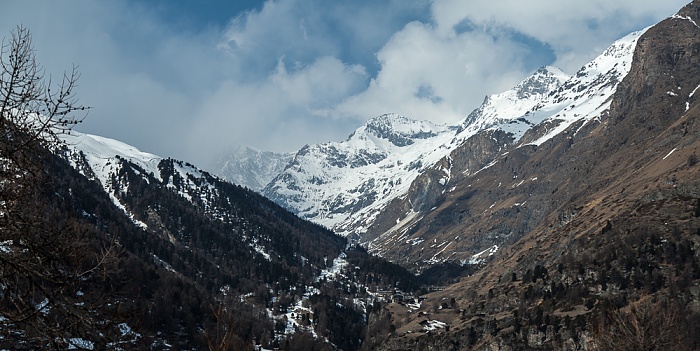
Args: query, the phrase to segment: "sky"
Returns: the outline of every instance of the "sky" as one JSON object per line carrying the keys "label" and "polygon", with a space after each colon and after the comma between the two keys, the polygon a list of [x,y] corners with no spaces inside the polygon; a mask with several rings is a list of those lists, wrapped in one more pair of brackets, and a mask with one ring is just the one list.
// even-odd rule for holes
{"label": "sky", "polygon": [[398,113],[414,119],[456,124],[481,104],[486,95],[508,90],[543,65],[555,65],[571,75],[622,36],[651,25],[675,13],[690,0],[404,0],[121,0],[99,1],[4,0],[0,2],[0,36],[5,37],[20,24],[30,29],[38,61],[43,65],[47,76],[59,77],[76,64],[81,75],[76,93],[82,105],[93,107],[77,131],[114,138],[151,153],[188,161],[209,169],[220,156],[238,144],[275,152],[292,152],[307,144],[343,140],[366,120],[387,113]]}

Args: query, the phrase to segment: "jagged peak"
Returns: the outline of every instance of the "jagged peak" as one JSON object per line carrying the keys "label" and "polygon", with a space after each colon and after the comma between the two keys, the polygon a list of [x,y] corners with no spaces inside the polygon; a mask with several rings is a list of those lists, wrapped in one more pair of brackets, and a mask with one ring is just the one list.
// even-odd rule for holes
{"label": "jagged peak", "polygon": [[[638,39],[647,29],[631,33],[616,41],[597,57],[579,70],[576,75],[570,76],[555,66],[543,66],[513,88],[504,92],[487,96],[482,104],[465,118],[458,131],[456,140],[460,140],[480,130],[509,123],[520,118],[526,118],[527,124],[517,127],[518,135],[522,134],[522,129],[538,123],[547,118],[548,114],[540,114],[534,119],[528,115],[540,110],[545,106],[549,106],[549,110],[559,110],[558,105],[564,104],[561,109],[578,105],[574,100],[597,96],[610,95],[616,85],[627,72],[632,59],[632,55]],[[591,111],[569,111],[573,119],[577,115],[589,118],[593,117],[601,110],[597,108]],[[552,116],[558,116],[556,111]]]}
{"label": "jagged peak", "polygon": [[387,140],[392,144],[399,147],[407,146],[413,144],[415,139],[424,139],[432,137],[449,128],[448,126],[435,124],[429,121],[419,121],[394,113],[389,113],[370,119],[353,133],[348,140],[352,139],[355,137],[367,135],[377,138]]}
{"label": "jagged peak", "polygon": [[294,152],[277,152],[273,151],[261,150],[257,148],[245,145],[235,145],[230,148],[226,155],[220,157],[219,163],[224,164],[232,160],[236,159],[239,161],[247,159],[263,157],[267,157],[268,158],[273,157],[282,158],[294,156]]}
{"label": "jagged peak", "polygon": [[548,93],[562,84],[571,77],[558,68],[553,66],[544,66],[540,68],[530,76],[521,82],[513,89],[519,99],[526,99],[534,95],[543,95]]}
{"label": "jagged peak", "polygon": [[382,124],[391,123],[389,124],[398,123],[404,123],[413,121],[412,119],[396,113],[386,113],[379,116],[371,118],[364,125]]}
{"label": "jagged peak", "polygon": [[361,127],[369,131],[390,130],[399,132],[400,131],[404,131],[408,129],[413,129],[416,125],[422,123],[420,122],[396,113],[388,113],[370,119]]}
{"label": "jagged peak", "polygon": [[565,80],[570,78],[570,75],[566,73],[558,67],[550,65],[546,65],[537,69],[530,77],[526,78],[523,82],[538,77],[555,77],[561,80]]}
{"label": "jagged peak", "polygon": [[567,75],[566,73],[562,71],[559,67],[550,65],[546,65],[541,67],[534,73],[536,74],[549,75]]}
{"label": "jagged peak", "polygon": [[241,145],[237,145],[230,148],[220,156],[215,166],[215,173],[220,177],[233,183],[244,186],[257,191],[262,189],[267,183],[273,179],[276,174],[282,171],[293,158],[296,153],[283,153],[271,151],[264,151],[253,147]]}
{"label": "jagged peak", "polygon": [[[461,124],[456,134],[458,134],[467,129],[475,129],[486,128],[496,123],[499,118],[510,118],[520,116],[533,107],[543,97],[562,86],[562,85],[572,77],[555,66],[543,66],[509,90],[499,93],[486,96],[482,104],[468,115]],[[510,107],[504,111],[503,107]]]}

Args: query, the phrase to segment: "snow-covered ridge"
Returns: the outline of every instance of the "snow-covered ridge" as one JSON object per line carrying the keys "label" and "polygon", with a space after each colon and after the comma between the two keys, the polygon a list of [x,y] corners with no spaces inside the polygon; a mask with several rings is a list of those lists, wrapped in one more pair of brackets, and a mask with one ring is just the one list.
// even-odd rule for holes
{"label": "snow-covered ridge", "polygon": [[622,78],[629,73],[637,40],[647,29],[634,32],[615,42],[594,60],[584,66],[573,76],[568,76],[554,67],[544,67],[509,91],[487,97],[483,104],[465,119],[461,126],[461,130],[455,139],[459,142],[484,129],[493,128],[512,133],[518,143],[528,129],[547,121],[556,126],[537,139],[526,143],[538,145],[563,131],[575,122],[583,119],[587,121],[601,117],[601,113],[609,108],[610,100]]}
{"label": "snow-covered ridge", "polygon": [[571,77],[555,67],[547,66],[541,68],[532,75],[521,82],[512,89],[498,94],[487,96],[481,106],[471,113],[461,124],[461,128],[471,134],[477,131],[499,125],[518,118],[533,110],[546,99],[549,93],[558,89]]}
{"label": "snow-covered ridge", "polygon": [[[486,97],[484,103],[457,125],[435,125],[427,121],[417,121],[395,114],[388,114],[372,119],[352,133],[347,140],[307,146],[301,149],[283,172],[270,182],[262,191],[264,195],[302,217],[331,228],[341,235],[362,236],[380,213],[392,200],[406,196],[412,182],[421,174],[441,160],[449,158],[450,153],[479,132],[497,128],[512,135],[517,145],[532,144],[538,145],[560,133],[577,121],[598,119],[610,105],[611,98],[621,80],[630,71],[635,45],[646,29],[631,34],[615,42],[604,52],[571,77],[554,66],[543,67],[508,91]],[[545,123],[549,126],[523,139],[527,132]],[[449,190],[450,170],[446,170],[446,178],[439,183]]]}
{"label": "snow-covered ridge", "polygon": [[308,146],[300,150],[286,169],[263,190],[263,194],[288,208],[302,217],[334,229],[339,233],[347,235],[352,231],[372,222],[379,210],[395,197],[406,193],[411,183],[421,172],[444,156],[449,151],[447,147],[454,134],[454,127],[439,125],[426,121],[415,121],[399,115],[384,115],[369,121],[358,129],[344,142],[332,142]]}
{"label": "snow-covered ridge", "polygon": [[[72,131],[61,136],[69,151],[68,158],[74,168],[87,177],[98,181],[117,207],[121,209],[138,225],[145,229],[147,225],[134,217],[119,197],[128,189],[129,185],[126,178],[118,176],[124,160],[136,166],[132,170],[145,173],[143,179],[147,181],[150,176],[191,202],[201,204],[206,212],[214,218],[222,219],[225,214],[208,204],[209,195],[217,193],[215,186],[205,180],[212,177],[190,164],[174,161],[170,162],[159,156],[139,150],[135,147],[113,139]],[[193,193],[200,197],[195,199]],[[172,163],[172,169],[165,169],[170,167]]]}
{"label": "snow-covered ridge", "polygon": [[378,145],[384,145],[378,140],[384,140],[389,142],[394,146],[401,147],[411,145],[417,140],[432,138],[449,129],[447,126],[439,126],[427,121],[416,121],[400,115],[394,114],[386,114],[370,120],[356,132],[352,134],[348,140],[352,140],[357,133],[364,134],[378,138],[374,143]]}
{"label": "snow-covered ridge", "polygon": [[[134,223],[143,228],[147,228],[146,224],[138,220],[134,216],[121,202],[117,196],[119,185],[113,183],[113,176],[118,171],[119,165],[118,157],[129,160],[148,172],[159,175],[158,166],[162,158],[153,154],[143,152],[132,146],[113,139],[71,131],[70,134],[61,134],[60,136],[67,146],[70,153],[68,158],[74,168],[78,170],[87,177],[98,181],[103,187],[115,205],[126,213]],[[88,169],[84,168],[81,162],[86,162]]]}
{"label": "snow-covered ridge", "polygon": [[162,157],[139,150],[133,146],[127,144],[116,140],[104,137],[71,131],[71,134],[62,134],[61,138],[71,150],[82,152],[85,158],[89,163],[97,179],[104,184],[109,177],[110,172],[113,168],[114,160],[118,157],[128,160],[138,165],[142,168],[154,174],[159,174],[157,165],[162,159]]}

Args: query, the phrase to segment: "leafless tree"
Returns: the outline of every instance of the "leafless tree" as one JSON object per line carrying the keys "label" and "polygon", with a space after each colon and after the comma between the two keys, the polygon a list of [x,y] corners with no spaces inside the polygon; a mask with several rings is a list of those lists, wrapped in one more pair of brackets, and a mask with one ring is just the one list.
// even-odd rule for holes
{"label": "leafless tree", "polygon": [[603,316],[593,327],[593,336],[592,349],[602,351],[615,350],[620,351],[689,350],[682,336],[684,329],[680,312],[675,304],[662,301],[656,301],[651,297],[646,297],[625,308],[614,310]]}
{"label": "leafless tree", "polygon": [[76,118],[76,112],[89,110],[84,106],[78,105],[73,91],[77,86],[79,74],[75,65],[70,72],[63,73],[61,81],[58,85],[54,85],[51,77],[45,78],[43,69],[37,62],[30,31],[20,25],[11,35],[9,40],[3,40],[0,56],[0,140],[2,144],[1,156],[5,162],[18,162],[17,155],[31,149],[30,144],[35,143],[48,148],[59,143],[58,134],[68,131],[85,117]]}
{"label": "leafless tree", "polygon": [[27,347],[67,348],[76,343],[89,343],[94,347],[107,344],[100,342],[105,334],[101,331],[108,323],[99,312],[104,301],[99,298],[105,292],[95,291],[93,281],[107,279],[107,270],[115,256],[114,247],[109,241],[96,235],[96,230],[76,216],[67,216],[60,208],[60,195],[55,191],[61,187],[47,170],[53,156],[50,151],[62,145],[58,135],[68,131],[85,117],[87,108],[77,104],[74,92],[79,75],[75,67],[56,84],[45,78],[43,70],[37,63],[29,29],[19,26],[2,45],[0,58],[0,343],[23,344]]}
{"label": "leafless tree", "polygon": [[206,339],[209,351],[224,351],[233,350],[234,338],[235,337],[234,318],[233,313],[225,308],[223,304],[219,304],[218,307],[210,306],[216,323],[205,331],[205,339]]}

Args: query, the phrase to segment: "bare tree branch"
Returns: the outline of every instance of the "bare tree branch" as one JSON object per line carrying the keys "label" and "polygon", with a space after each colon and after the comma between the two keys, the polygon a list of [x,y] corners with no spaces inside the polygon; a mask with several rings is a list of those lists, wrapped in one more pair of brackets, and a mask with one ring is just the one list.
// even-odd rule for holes
{"label": "bare tree branch", "polygon": [[102,299],[100,291],[84,292],[109,279],[107,272],[115,265],[119,250],[115,243],[95,234],[95,229],[78,218],[67,216],[54,206],[61,203],[55,192],[59,188],[47,171],[52,151],[62,145],[59,135],[67,132],[84,118],[76,118],[75,113],[85,113],[88,108],[78,105],[74,93],[79,75],[76,67],[63,74],[60,84],[54,87],[51,78],[45,81],[43,70],[37,63],[29,29],[19,26],[10,36],[9,40],[3,40],[0,52],[0,318],[0,349],[5,343],[20,340],[38,348],[67,348],[71,338],[79,337],[104,342],[106,328],[110,323],[103,313],[106,299]]}

